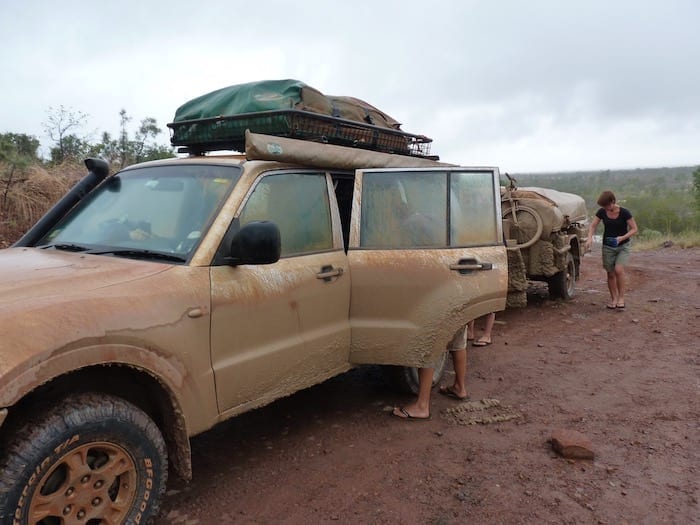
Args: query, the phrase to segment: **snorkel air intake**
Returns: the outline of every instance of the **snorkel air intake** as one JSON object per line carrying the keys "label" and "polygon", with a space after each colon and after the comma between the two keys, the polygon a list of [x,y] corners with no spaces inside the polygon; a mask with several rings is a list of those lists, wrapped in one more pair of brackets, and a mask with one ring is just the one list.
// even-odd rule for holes
{"label": "snorkel air intake", "polygon": [[15,247],[23,247],[34,246],[36,242],[44,236],[56,223],[61,218],[74,206],[102,182],[109,175],[109,167],[106,161],[98,158],[89,158],[84,161],[89,173],[82,179],[67,193],[30,229],[12,246]]}

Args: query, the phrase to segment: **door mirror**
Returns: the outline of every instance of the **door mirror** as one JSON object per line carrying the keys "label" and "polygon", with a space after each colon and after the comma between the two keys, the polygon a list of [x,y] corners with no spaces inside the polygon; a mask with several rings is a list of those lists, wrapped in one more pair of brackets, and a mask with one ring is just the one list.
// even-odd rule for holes
{"label": "door mirror", "polygon": [[236,233],[231,242],[229,256],[225,258],[226,264],[233,265],[251,264],[258,265],[275,263],[279,260],[281,251],[281,238],[279,228],[275,223],[268,221],[252,221],[244,226]]}

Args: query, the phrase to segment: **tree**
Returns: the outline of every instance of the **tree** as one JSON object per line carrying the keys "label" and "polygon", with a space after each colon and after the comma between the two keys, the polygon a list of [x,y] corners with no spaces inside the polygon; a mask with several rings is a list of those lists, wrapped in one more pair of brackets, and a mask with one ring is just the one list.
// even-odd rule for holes
{"label": "tree", "polygon": [[0,189],[2,193],[0,199],[0,215],[6,211],[8,194],[12,186],[16,181],[15,174],[38,160],[36,153],[39,146],[39,142],[35,137],[23,134],[6,133],[0,135],[0,162],[3,170],[0,174],[0,181],[2,185]]}
{"label": "tree", "polygon": [[140,121],[139,127],[132,136],[129,130],[129,125],[132,119],[124,108],[119,111],[119,134],[115,138],[107,132],[103,132],[100,141],[95,143],[77,134],[76,131],[85,124],[89,115],[60,105],[58,109],[49,108],[47,121],[43,125],[46,132],[53,142],[50,153],[52,163],[57,164],[69,159],[81,160],[89,156],[100,156],[116,169],[138,162],[174,157],[172,147],[156,143],[156,139],[162,132],[154,118],[147,117]]}
{"label": "tree", "polygon": [[693,171],[693,190],[695,201],[696,212],[700,215],[700,166]]}
{"label": "tree", "polygon": [[114,165],[118,163],[120,159],[120,150],[118,141],[111,136],[108,132],[103,132],[101,140],[99,143],[93,144],[89,148],[87,156],[92,157],[99,157],[107,161],[110,165]]}
{"label": "tree", "polygon": [[159,144],[154,144],[147,147],[142,160],[146,161],[162,159],[171,158],[175,156],[172,148],[173,147]]}
{"label": "tree", "polygon": [[59,163],[65,160],[71,159],[76,160],[80,160],[86,157],[90,147],[89,143],[73,134],[70,134],[63,137],[61,147],[57,146],[52,147],[50,151],[51,160],[55,163]]}
{"label": "tree", "polygon": [[4,133],[0,135],[0,160],[4,160],[6,156],[12,154],[21,156],[29,159],[38,161],[37,151],[40,145],[39,140],[33,136],[24,134]]}
{"label": "tree", "polygon": [[120,168],[133,163],[172,157],[173,153],[172,148],[155,143],[156,137],[163,131],[158,127],[156,119],[149,117],[144,118],[140,124],[132,139],[126,126],[132,119],[123,108],[120,112],[120,135],[118,141],[113,141],[106,132],[103,136],[103,146],[105,150],[118,155],[111,155],[112,163],[118,163]]}
{"label": "tree", "polygon": [[148,116],[141,121],[137,130],[132,136],[129,131],[128,125],[132,120],[124,108],[119,112],[120,122],[120,131],[118,137],[114,137],[107,132],[103,132],[100,142],[86,145],[85,156],[95,156],[103,158],[116,170],[133,163],[174,157],[172,147],[156,143],[156,138],[163,131],[158,127],[156,119]]}
{"label": "tree", "polygon": [[126,126],[131,119],[127,114],[125,109],[121,109],[120,114],[120,137],[119,141],[120,159],[121,167],[123,167],[130,163],[131,151],[130,142]]}
{"label": "tree", "polygon": [[[43,123],[44,130],[54,143],[51,149],[51,161],[54,163],[60,163],[69,158],[71,153],[69,147],[74,148],[79,141],[85,143],[85,139],[77,137],[71,130],[76,130],[83,126],[88,118],[87,114],[67,108],[62,105],[57,109],[49,106],[47,121]],[[69,135],[74,138],[68,139]]]}
{"label": "tree", "polygon": [[157,125],[155,118],[147,117],[141,121],[140,125],[133,142],[133,147],[134,161],[139,162],[143,161],[151,148],[147,143],[149,138],[155,142],[155,137],[161,133],[161,129]]}

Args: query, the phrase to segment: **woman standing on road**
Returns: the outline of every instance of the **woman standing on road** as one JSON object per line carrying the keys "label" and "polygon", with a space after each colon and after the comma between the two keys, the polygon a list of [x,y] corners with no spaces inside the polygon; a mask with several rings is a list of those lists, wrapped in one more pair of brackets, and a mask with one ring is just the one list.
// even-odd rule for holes
{"label": "woman standing on road", "polygon": [[604,224],[602,255],[603,266],[607,273],[607,282],[611,300],[606,306],[609,309],[621,309],[625,307],[625,281],[624,266],[628,261],[630,249],[630,238],[637,233],[638,229],[636,223],[629,210],[618,205],[615,196],[612,191],[607,190],[600,194],[597,203],[601,207],[597,212],[590,226],[586,243],[587,250],[591,247],[594,234],[600,222]]}

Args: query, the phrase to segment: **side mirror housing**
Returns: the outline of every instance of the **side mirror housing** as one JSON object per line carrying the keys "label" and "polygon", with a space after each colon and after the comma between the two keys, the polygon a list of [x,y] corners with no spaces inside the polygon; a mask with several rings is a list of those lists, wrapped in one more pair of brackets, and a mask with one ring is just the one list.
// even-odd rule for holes
{"label": "side mirror housing", "polygon": [[225,259],[225,264],[234,265],[251,264],[256,265],[271,264],[279,261],[281,250],[281,237],[279,229],[275,223],[268,221],[252,221],[241,228],[233,237],[230,244],[229,254]]}

